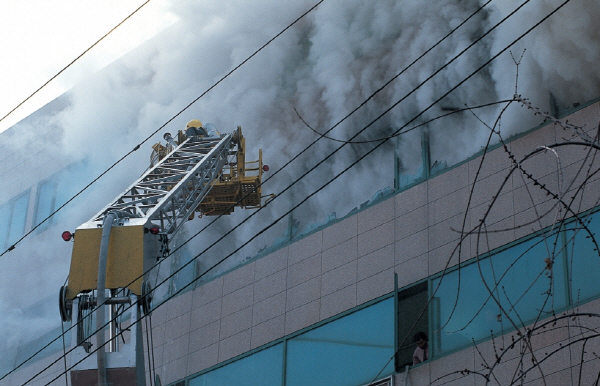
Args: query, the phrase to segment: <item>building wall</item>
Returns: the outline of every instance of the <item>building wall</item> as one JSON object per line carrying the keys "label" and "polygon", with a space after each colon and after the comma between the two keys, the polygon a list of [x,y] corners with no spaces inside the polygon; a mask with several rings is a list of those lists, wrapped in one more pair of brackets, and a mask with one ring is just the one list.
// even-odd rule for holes
{"label": "building wall", "polygon": [[[152,313],[155,366],[163,384],[174,382],[321,322],[373,300],[394,293],[394,273],[398,278],[398,287],[403,288],[455,265],[543,229],[556,221],[555,215],[540,216],[544,211],[554,210],[552,197],[520,173],[509,174],[512,163],[502,146],[488,153],[474,158],[371,207],[312,234],[267,256],[248,263],[165,303]],[[577,171],[589,149],[581,147],[566,147],[544,153],[521,164],[541,184],[555,191],[563,190],[578,195],[571,207],[576,214],[598,206],[600,177],[596,175],[585,181],[585,191],[575,191],[584,179]],[[485,384],[483,375],[452,373],[462,369],[483,370],[482,361],[494,362],[494,351],[501,344],[490,340],[435,360],[409,370],[410,385],[452,381],[456,384]],[[570,131],[555,125],[548,125],[508,143],[508,147],[518,160],[542,145],[548,145],[570,138]],[[559,351],[539,366],[552,380],[570,382],[574,379],[578,357],[575,348]],[[573,338],[575,332],[566,325],[546,333],[536,332],[534,352],[540,354]],[[570,123],[585,126],[590,135],[595,136],[600,105],[596,103],[568,117]],[[499,364],[510,371],[494,368],[494,373],[506,377],[521,357],[516,349]],[[461,229],[472,230],[492,205],[485,220],[486,228],[494,232],[466,236],[461,244]],[[600,302],[591,301],[580,308],[594,310]],[[395,381],[404,384],[406,373],[398,373]],[[527,381],[541,377],[539,370],[536,376],[532,371]],[[492,383],[505,384],[504,379],[492,379]],[[556,323],[570,323],[567,318]]]}
{"label": "building wall", "polygon": [[57,195],[64,199],[69,198],[73,190],[65,181],[64,170],[73,162],[59,150],[62,130],[52,123],[52,116],[56,114],[68,104],[67,98],[63,96],[51,102],[30,116],[0,135],[0,178],[4,181],[0,194],[0,248],[2,252],[56,209],[60,203],[56,199]]}
{"label": "building wall", "polygon": [[[600,205],[598,160],[585,161],[590,148],[572,146],[548,151],[522,163],[522,167],[540,183],[553,191],[563,191],[565,198],[576,197],[571,206],[573,213],[557,212],[551,197],[521,173],[508,174],[512,164],[503,147],[474,158],[290,244],[268,255],[248,262],[160,305],[144,327],[152,325],[153,362],[164,386],[235,360],[284,338],[292,337],[381,300],[394,297],[395,284],[401,290],[425,279],[444,275],[459,263],[510,245],[553,224],[559,216],[571,217]],[[583,341],[587,352],[598,352],[598,339],[586,338],[585,331],[595,331],[599,324],[596,317],[562,317],[567,312],[594,313],[600,304],[600,300],[592,300],[571,310],[561,309],[554,326],[538,328],[548,318],[528,326],[533,332],[524,350],[520,343],[511,348],[510,341],[522,339],[516,331],[478,342],[473,346],[435,357],[429,362],[394,375],[396,384],[447,384],[474,385],[485,384],[487,374],[491,374],[490,383],[506,385],[519,371],[519,363],[531,362],[531,351],[540,364],[527,373],[526,381],[535,384],[544,378],[548,384],[579,383]],[[57,377],[53,384],[64,384],[62,352],[53,351],[50,355],[11,374],[1,384],[20,384],[36,372],[45,370],[32,384],[44,384]],[[548,125],[509,142],[507,146],[518,160],[538,147],[570,139],[571,132],[554,125]],[[600,109],[600,103],[595,103],[567,117],[570,123],[585,126],[589,135],[595,136]],[[583,358],[582,384],[593,384],[598,374],[598,359]],[[461,239],[461,229],[470,230],[477,226],[491,206],[485,221],[488,233],[474,233]],[[38,159],[42,180],[65,165],[43,167],[42,157]],[[584,173],[577,173],[582,164],[587,165]],[[29,225],[34,212],[28,212]],[[65,366],[72,365],[68,355]],[[586,190],[577,190],[584,183]],[[550,210],[551,215],[539,216]]]}

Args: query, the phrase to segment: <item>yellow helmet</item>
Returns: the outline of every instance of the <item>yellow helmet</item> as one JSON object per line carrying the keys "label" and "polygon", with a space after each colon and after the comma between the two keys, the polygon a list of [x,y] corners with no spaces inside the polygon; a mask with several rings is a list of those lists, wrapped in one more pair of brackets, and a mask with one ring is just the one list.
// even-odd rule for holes
{"label": "yellow helmet", "polygon": [[200,120],[196,119],[190,120],[187,124],[186,128],[191,128],[189,127],[198,128],[203,127],[203,126]]}

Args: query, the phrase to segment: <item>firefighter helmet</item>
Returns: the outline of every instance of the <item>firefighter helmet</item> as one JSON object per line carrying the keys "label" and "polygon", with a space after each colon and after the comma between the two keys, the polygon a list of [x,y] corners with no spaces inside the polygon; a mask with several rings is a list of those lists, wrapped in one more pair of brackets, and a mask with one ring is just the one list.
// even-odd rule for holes
{"label": "firefighter helmet", "polygon": [[187,124],[186,128],[191,128],[189,127],[198,128],[203,127],[203,126],[200,120],[196,119],[190,120]]}

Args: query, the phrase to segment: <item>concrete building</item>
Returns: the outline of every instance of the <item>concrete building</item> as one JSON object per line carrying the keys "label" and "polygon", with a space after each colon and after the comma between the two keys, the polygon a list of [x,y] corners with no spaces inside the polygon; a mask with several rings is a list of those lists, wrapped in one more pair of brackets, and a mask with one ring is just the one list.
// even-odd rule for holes
{"label": "concrete building", "polygon": [[[451,165],[432,157],[426,134],[420,136],[422,151],[416,167],[405,168],[397,154],[384,154],[395,167],[395,187],[373,186],[373,198],[340,218],[333,217],[302,232],[290,232],[251,257],[238,255],[204,276],[194,264],[181,273],[177,272],[193,255],[173,255],[164,262],[166,283],[157,290],[153,311],[142,319],[147,385],[194,386],[257,385],[316,385],[339,386],[386,385],[592,385],[600,378],[600,299],[600,256],[597,235],[600,228],[600,174],[598,128],[600,101],[562,106],[550,95],[554,109],[544,124],[500,141],[496,132],[491,135],[493,146]],[[67,93],[0,136],[0,169],[5,183],[0,193],[0,247],[4,252],[0,279],[1,302],[0,385],[70,385],[73,380],[69,374],[81,357],[77,323],[61,323],[57,302],[58,289],[66,280],[71,245],[58,240],[61,231],[76,228],[121,189],[105,183],[77,198],[80,204],[42,222],[105,168],[64,152],[56,140],[64,129],[52,118],[72,105]],[[417,331],[428,336],[427,359],[421,364],[412,364]],[[123,323],[123,342],[130,343],[126,314]],[[49,292],[29,291],[33,282]],[[455,109],[451,100],[443,111]],[[131,163],[139,168],[141,156]],[[103,199],[93,195],[102,190]]]}
{"label": "concrete building", "polygon": [[[403,190],[266,255],[211,280],[157,308],[152,314],[154,369],[164,384],[215,385],[361,385],[391,376],[396,385],[454,384],[459,385],[508,384],[591,384],[599,377],[598,302],[600,287],[594,285],[600,266],[594,235],[600,227],[600,215],[595,214],[599,203],[597,149],[570,138],[571,131],[556,124],[549,124],[507,142],[507,148],[523,169],[517,169],[502,145]],[[595,139],[600,111],[600,103],[594,103],[565,118]],[[415,331],[428,332],[430,360],[406,370],[414,349],[412,338]],[[571,144],[541,150],[542,146],[563,142]]]}
{"label": "concrete building", "polygon": [[[420,176],[406,186],[398,186],[345,216],[246,261],[228,271],[196,282],[192,289],[172,298],[167,294],[144,321],[148,383],[158,377],[164,385],[360,385],[371,384],[420,385],[547,384],[591,384],[598,378],[598,307],[600,263],[595,235],[600,228],[597,148],[596,139],[600,102],[594,102],[555,122],[551,122],[435,174]],[[59,329],[55,328],[44,336],[20,342],[21,352],[5,356],[3,384],[23,384],[39,371],[32,384],[63,384],[64,370],[74,363],[71,354],[64,359]],[[35,225],[36,213],[43,210],[38,196],[49,179],[44,174],[34,186],[22,186],[2,208],[11,208],[14,219],[22,192],[29,192],[23,226],[24,231]],[[429,336],[428,361],[412,366],[413,334],[421,330]],[[47,341],[53,342],[41,354],[26,360]],[[67,348],[75,341],[66,334]]]}

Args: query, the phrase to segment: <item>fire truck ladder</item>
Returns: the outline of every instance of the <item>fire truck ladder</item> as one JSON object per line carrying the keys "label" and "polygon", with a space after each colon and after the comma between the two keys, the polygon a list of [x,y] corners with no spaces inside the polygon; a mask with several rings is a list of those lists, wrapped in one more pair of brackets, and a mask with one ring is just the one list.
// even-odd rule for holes
{"label": "fire truck ladder", "polygon": [[[152,289],[148,280],[149,273],[159,257],[164,256],[169,236],[174,235],[193,214],[200,203],[220,176],[229,156],[236,158],[242,140],[240,129],[237,133],[208,137],[195,136],[182,138],[178,145],[168,133],[164,135],[169,144],[161,149],[172,151],[160,153],[163,157],[125,191],[90,220],[78,227],[75,233],[68,286],[62,286],[59,295],[59,307],[63,321],[70,321],[75,309],[78,332],[84,327],[82,314],[96,307],[97,326],[101,326],[105,321],[104,305],[109,306],[108,342],[103,330],[95,334],[98,351],[95,355],[96,364],[87,352],[92,343],[80,341],[79,335],[75,338],[76,349],[72,352],[71,360],[79,364],[71,371],[72,385],[77,386],[96,384],[105,386],[111,383],[145,385],[144,356],[140,319],[140,312],[149,313],[151,309]],[[131,330],[129,343],[123,342],[123,352],[119,352],[118,305],[139,305],[131,308]],[[108,352],[103,347],[108,343]]]}
{"label": "fire truck ladder", "polygon": [[[174,150],[147,171],[112,203],[100,211],[91,221],[97,225],[101,225],[106,215],[114,210],[127,218],[141,218],[152,221],[160,222],[161,233],[169,235],[176,233],[195,210],[211,188],[211,184],[217,179],[227,161],[227,157],[236,153],[230,149],[234,146],[232,141],[234,134],[228,134],[215,138],[199,138],[191,137],[176,146]],[[176,145],[169,134],[165,134],[165,139],[170,143]]]}

